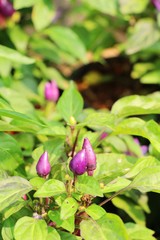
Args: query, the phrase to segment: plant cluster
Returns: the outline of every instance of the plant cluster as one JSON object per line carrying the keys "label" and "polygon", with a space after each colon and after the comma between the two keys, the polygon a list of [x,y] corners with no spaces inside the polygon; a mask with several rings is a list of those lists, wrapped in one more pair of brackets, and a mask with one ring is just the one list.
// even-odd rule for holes
{"label": "plant cluster", "polygon": [[[0,223],[1,239],[6,240],[68,240],[97,240],[101,239],[108,240],[155,240],[154,231],[148,228],[146,222],[146,215],[150,213],[148,198],[148,192],[160,193],[160,127],[156,118],[160,112],[160,92],[140,96],[132,95],[124,97],[115,102],[110,110],[106,109],[95,110],[91,108],[84,107],[84,101],[74,82],[69,80],[70,73],[77,67],[90,61],[101,60],[105,57],[109,57],[109,49],[116,56],[123,54],[130,59],[133,66],[131,74],[133,78],[139,78],[142,83],[159,83],[159,61],[158,57],[160,36],[159,31],[159,1],[140,0],[117,0],[109,1],[85,0],[77,1],[27,0],[0,0],[0,101]],[[112,79],[111,75],[100,81]],[[110,205],[117,211],[110,210]],[[91,83],[86,80],[86,85]]]}

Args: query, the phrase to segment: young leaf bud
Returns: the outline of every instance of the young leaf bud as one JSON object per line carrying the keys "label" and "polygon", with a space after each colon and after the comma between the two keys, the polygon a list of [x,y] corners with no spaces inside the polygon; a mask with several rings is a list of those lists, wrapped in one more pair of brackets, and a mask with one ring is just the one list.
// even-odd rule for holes
{"label": "young leaf bud", "polygon": [[88,138],[85,138],[83,144],[82,149],[85,149],[85,152],[87,164],[87,172],[89,176],[92,176],[93,174],[93,170],[97,169],[96,168],[96,156],[94,152],[92,147]]}
{"label": "young leaf bud", "polygon": [[53,80],[52,81],[46,82],[44,91],[45,99],[49,101],[53,101],[56,102],[58,100],[59,96],[59,89],[56,82]]}
{"label": "young leaf bud", "polygon": [[48,159],[48,154],[46,150],[41,156],[39,159],[39,160],[36,166],[37,173],[39,176],[43,176],[43,177],[47,176],[50,172],[51,170],[51,166]]}
{"label": "young leaf bud", "polygon": [[74,156],[70,162],[69,167],[72,172],[77,175],[81,175],[85,173],[87,169],[87,165],[85,153],[85,149],[80,150],[75,156]]}

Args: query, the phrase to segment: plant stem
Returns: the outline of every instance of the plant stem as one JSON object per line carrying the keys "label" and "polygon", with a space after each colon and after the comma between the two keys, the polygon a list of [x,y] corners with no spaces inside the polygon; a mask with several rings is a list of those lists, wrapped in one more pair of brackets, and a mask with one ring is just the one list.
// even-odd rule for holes
{"label": "plant stem", "polygon": [[75,185],[77,180],[77,176],[78,175],[74,174],[73,185],[73,186],[75,189]]}
{"label": "plant stem", "polygon": [[121,189],[117,192],[115,193],[109,198],[100,203],[99,206],[102,206],[113,199],[115,197],[128,189],[129,189],[129,186],[124,187],[126,188]]}
{"label": "plant stem", "polygon": [[76,136],[73,146],[71,156],[72,158],[74,155],[75,150],[78,139],[78,138],[80,131],[81,130],[78,130]]}

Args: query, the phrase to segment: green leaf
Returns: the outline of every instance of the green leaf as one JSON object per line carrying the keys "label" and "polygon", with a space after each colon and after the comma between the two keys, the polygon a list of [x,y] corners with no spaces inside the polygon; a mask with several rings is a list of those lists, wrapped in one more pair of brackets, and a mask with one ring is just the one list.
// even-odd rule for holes
{"label": "green leaf", "polygon": [[10,28],[8,30],[9,37],[10,37],[13,43],[17,49],[17,50],[25,52],[26,48],[28,43],[29,37],[22,28],[21,28],[17,25],[15,25]]}
{"label": "green leaf", "polygon": [[136,23],[133,30],[132,34],[128,39],[126,45],[126,53],[129,54],[133,54],[145,49],[152,45],[159,40],[160,36],[159,31],[153,19],[147,18],[145,19],[141,19],[138,21]]}
{"label": "green leaf", "polygon": [[[39,54],[42,55],[43,58],[48,60],[53,61],[58,64],[60,64],[62,61],[61,56],[60,58],[59,50],[50,40],[41,38],[40,36],[34,36],[33,39],[31,39],[30,45],[33,50],[34,51]],[[53,70],[55,70],[54,68]]]}
{"label": "green leaf", "polygon": [[116,15],[118,12],[118,1],[116,0],[109,1],[103,0],[95,1],[97,0],[83,0],[83,2],[88,4],[93,8],[104,13],[112,15]]}
{"label": "green leaf", "polygon": [[70,118],[71,116],[77,119],[77,118],[82,111],[83,107],[83,101],[82,97],[78,91],[76,89],[73,83],[71,83],[68,89],[64,91],[62,95],[59,99],[57,106],[58,110],[62,116],[65,120],[65,121],[69,123],[70,122]]}
{"label": "green leaf", "polygon": [[52,211],[50,210],[48,213],[49,218],[54,222],[56,223],[56,225],[58,228],[61,227],[65,229],[70,232],[73,232],[75,227],[75,217],[73,216],[69,217],[64,220],[62,220],[60,215],[60,213],[61,215],[60,210],[56,210]]}
{"label": "green leaf", "polygon": [[97,220],[103,216],[106,212],[103,208],[95,204],[90,205],[87,209],[86,207],[85,212],[92,218],[94,219],[92,220]]}
{"label": "green leaf", "polygon": [[22,158],[22,153],[20,148],[16,140],[9,135],[4,133],[0,133],[0,157],[1,155],[0,167],[1,169],[6,170],[13,172],[19,165],[23,163]]}
{"label": "green leaf", "polygon": [[70,233],[62,231],[58,231],[59,234],[61,238],[61,240],[81,240],[82,238],[76,236]]}
{"label": "green leaf", "polygon": [[11,125],[10,123],[0,120],[0,130],[1,132],[8,131],[6,132],[11,131],[21,131],[21,129],[19,127]]}
{"label": "green leaf", "polygon": [[127,118],[129,119],[125,119],[116,126],[114,130],[113,134],[127,134],[141,136],[148,139],[157,151],[160,151],[160,144],[159,140],[160,136],[160,126],[153,120],[146,122],[139,118]]}
{"label": "green leaf", "polygon": [[45,78],[52,79],[56,79],[56,81],[58,85],[61,89],[67,89],[69,86],[69,82],[61,75],[59,71],[52,67],[46,67],[46,66],[43,62],[39,61],[38,63],[37,61],[37,65],[40,69]]}
{"label": "green leaf", "polygon": [[17,176],[12,176],[14,177],[9,177],[5,179],[0,181],[0,211],[1,211],[7,207],[11,205],[20,199],[23,195],[27,193],[31,190],[32,190],[32,186],[30,184],[27,180]]}
{"label": "green leaf", "polygon": [[61,225],[61,227],[68,231],[72,233],[74,231],[75,227],[75,216],[72,216],[64,220],[63,221]]}
{"label": "green leaf", "polygon": [[76,190],[80,192],[85,194],[89,194],[94,196],[98,196],[102,197],[103,195],[102,190],[101,192],[100,186],[98,182],[95,178],[87,176],[78,176],[78,181],[76,183]]}
{"label": "green leaf", "polygon": [[28,114],[33,113],[34,109],[33,106],[26,98],[23,94],[23,93],[18,92],[9,88],[3,87],[1,87],[0,90],[0,96],[8,102],[12,108],[13,109],[18,112],[24,113]]}
{"label": "green leaf", "polygon": [[77,210],[79,205],[75,199],[71,197],[69,197],[65,199],[61,206],[61,219],[65,220],[66,219],[72,216],[76,213]]}
{"label": "green leaf", "polygon": [[[122,239],[125,240],[129,240],[126,230],[122,221],[117,215],[108,213],[106,214],[96,221],[92,220],[93,219],[83,220],[80,224],[80,229],[82,238],[83,238],[86,240],[93,240],[97,239],[106,240],[118,240]],[[95,230],[96,228],[96,232]]]}
{"label": "green leaf", "polygon": [[26,205],[26,201],[24,201],[21,197],[21,199],[17,201],[11,205],[10,205],[2,211],[5,219],[9,218],[10,216],[14,214],[14,215]]}
{"label": "green leaf", "polygon": [[55,137],[54,139],[47,141],[44,143],[44,149],[47,150],[50,156],[50,161],[52,167],[56,166],[54,165],[61,162],[59,160],[62,155],[63,155],[64,151],[64,139],[62,138]]}
{"label": "green leaf", "polygon": [[29,217],[25,216],[27,217],[23,217],[18,220],[15,226],[14,231],[15,240],[35,240],[35,239],[42,240],[47,240],[48,231],[47,230],[47,225],[45,221],[43,220],[36,219]]}
{"label": "green leaf", "polygon": [[152,166],[154,167],[149,167],[142,170],[141,170],[139,174],[137,175],[136,176],[132,182],[129,187],[132,188],[137,189],[142,192],[146,192],[153,191],[160,192],[160,166]]}
{"label": "green leaf", "polygon": [[56,223],[56,226],[59,227],[62,225],[63,221],[60,217],[60,210],[53,210],[55,211],[50,210],[48,213],[48,215],[50,219],[51,220]]}
{"label": "green leaf", "polygon": [[3,57],[1,58],[0,56],[0,73],[3,78],[4,76],[4,78],[9,76],[12,68],[12,64],[11,63],[8,59],[4,59]]}
{"label": "green leaf", "polygon": [[160,77],[160,71],[159,69],[157,70],[151,71],[147,73],[143,76],[142,76],[140,80],[142,82],[140,83],[149,84],[159,84],[160,82],[159,75]]}
{"label": "green leaf", "polygon": [[[97,167],[94,174],[94,177],[100,181],[106,180],[108,182],[113,179],[114,179],[119,176],[122,176],[128,172],[133,166],[136,160],[136,159],[122,154],[110,153],[104,153],[100,154],[97,154]],[[103,189],[102,190],[103,192]]]}
{"label": "green leaf", "polygon": [[91,112],[85,119],[84,118],[82,123],[78,124],[78,126],[87,126],[93,129],[99,130],[101,129],[105,130],[104,129],[108,128],[112,130],[114,129],[114,127],[116,120],[115,116],[113,114],[106,112],[100,112],[96,111],[98,112]]}
{"label": "green leaf", "polygon": [[33,189],[37,190],[38,189],[45,183],[45,179],[41,177],[35,177],[29,180],[31,181],[29,181],[31,184],[33,188]]}
{"label": "green leaf", "polygon": [[135,13],[135,14],[142,13],[145,9],[149,1],[147,0],[141,0],[143,1],[135,0],[119,0],[120,8],[120,9],[123,15],[124,14],[128,14]]}
{"label": "green leaf", "polygon": [[125,225],[130,238],[130,239],[135,240],[154,240],[157,239],[152,236],[154,233],[154,231],[149,229],[144,226],[129,222],[130,223],[126,223]]}
{"label": "green leaf", "polygon": [[21,54],[15,50],[12,49],[2,45],[0,45],[0,57],[4,57],[2,58],[7,59],[14,63],[15,61],[15,63],[24,64],[32,64],[36,61],[34,59],[27,57]]}
{"label": "green leaf", "polygon": [[51,180],[46,181],[38,190],[34,195],[34,197],[49,197],[57,195],[65,192],[66,191],[64,183],[58,180],[54,179],[49,179]]}
{"label": "green leaf", "polygon": [[38,0],[26,0],[28,1],[20,0],[14,0],[14,8],[18,10],[19,9],[33,6],[36,2]]}
{"label": "green leaf", "polygon": [[117,115],[122,118],[134,115],[155,114],[153,113],[157,114],[160,113],[160,103],[155,100],[152,96],[148,96],[130,95],[132,96],[127,96],[122,98],[115,102],[113,106],[112,107],[111,113]]}
{"label": "green leaf", "polygon": [[114,130],[114,134],[127,134],[141,136],[147,138],[147,134],[146,130],[145,125],[146,124],[144,120],[140,119],[141,118],[131,117],[133,118],[128,118],[123,120],[118,124],[116,126]]}
{"label": "green leaf", "polygon": [[112,200],[113,204],[118,208],[122,209],[124,211],[137,223],[143,225],[145,225],[145,216],[144,212],[141,208],[141,207],[136,204],[130,199],[126,197],[122,196],[123,197],[117,197],[113,199]]}
{"label": "green leaf", "polygon": [[[86,57],[86,50],[84,45],[81,41],[78,35],[71,29],[67,27],[61,26],[53,26],[55,27],[51,27],[44,31],[44,33],[50,37],[56,44],[61,50],[80,60],[85,61]],[[67,38],[67,42],[66,40]]]}
{"label": "green leaf", "polygon": [[27,131],[36,132],[41,128],[45,126],[43,125],[38,121],[33,118],[30,117],[24,114],[18,112],[2,109],[0,109],[0,115],[3,116],[13,119],[15,120],[13,122],[12,120],[12,125],[17,127],[22,130]]}
{"label": "green leaf", "polygon": [[118,191],[128,186],[131,182],[130,180],[129,182],[129,180],[122,177],[117,177],[117,178],[108,183],[105,187],[104,185],[104,188],[102,188],[103,193],[107,193],[114,192]]}
{"label": "green leaf", "polygon": [[[66,136],[66,129],[63,124],[62,124],[58,122],[53,122],[45,128],[41,129],[38,133],[38,134],[42,135],[53,136],[57,136],[55,135],[63,137]],[[57,139],[58,141],[58,138]]]}
{"label": "green leaf", "polygon": [[7,219],[3,222],[2,232],[1,232],[3,240],[14,240],[14,236],[13,234],[14,228],[16,221],[16,219],[15,219],[11,217]]}
{"label": "green leaf", "polygon": [[160,125],[153,120],[151,120],[147,122],[146,125],[147,133],[147,137],[150,141],[157,151],[160,151],[160,143],[159,139],[160,135]]}
{"label": "green leaf", "polygon": [[56,229],[52,227],[48,227],[48,233],[47,240],[61,240],[60,236]]}
{"label": "green leaf", "polygon": [[[35,27],[37,31],[41,30],[46,27],[50,24],[53,18],[54,14],[54,8],[53,1],[51,0],[40,0],[36,1],[33,7],[32,15],[32,19],[34,26]],[[45,22],[44,20],[45,18]]]}
{"label": "green leaf", "polygon": [[159,161],[153,157],[151,156],[144,156],[146,157],[142,157],[139,159],[138,160],[134,165],[132,169],[124,176],[127,178],[132,178],[136,176],[139,172],[145,168],[152,166],[156,166],[160,165]]}

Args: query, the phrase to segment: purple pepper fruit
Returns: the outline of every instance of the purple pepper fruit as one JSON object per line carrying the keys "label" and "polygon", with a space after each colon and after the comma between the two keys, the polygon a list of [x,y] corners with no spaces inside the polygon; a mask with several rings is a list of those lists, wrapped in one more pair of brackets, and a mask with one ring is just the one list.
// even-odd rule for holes
{"label": "purple pepper fruit", "polygon": [[85,149],[85,152],[87,164],[87,172],[89,176],[92,176],[93,174],[93,170],[97,169],[96,168],[96,156],[94,152],[92,147],[88,138],[85,138],[83,144],[82,149]]}
{"label": "purple pepper fruit", "polygon": [[48,159],[48,153],[46,150],[41,156],[39,159],[39,160],[36,166],[37,173],[39,176],[43,176],[43,177],[47,176],[50,172],[51,171],[51,167],[50,163]]}
{"label": "purple pepper fruit", "polygon": [[85,149],[80,150],[75,156],[74,156],[70,162],[69,167],[72,172],[76,175],[81,175],[85,173],[87,169],[87,163],[86,158]]}
{"label": "purple pepper fruit", "polygon": [[53,80],[52,81],[46,82],[44,91],[45,99],[47,100],[56,102],[58,100],[59,96],[60,92],[59,94],[59,89],[56,82]]}
{"label": "purple pepper fruit", "polygon": [[0,0],[0,13],[5,17],[11,17],[15,11],[13,7],[12,3],[7,0]]}

